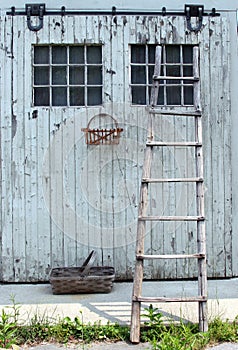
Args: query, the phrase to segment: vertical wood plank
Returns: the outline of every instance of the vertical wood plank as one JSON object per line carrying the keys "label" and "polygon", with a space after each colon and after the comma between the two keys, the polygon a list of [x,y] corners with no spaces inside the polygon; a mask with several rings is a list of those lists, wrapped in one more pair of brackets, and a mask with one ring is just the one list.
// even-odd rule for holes
{"label": "vertical wood plank", "polygon": [[[125,151],[124,131],[119,145],[115,145],[112,149],[111,157],[113,178],[112,183],[112,193],[113,197],[112,206],[114,224],[113,233],[112,250],[114,244],[114,263],[118,276],[122,275],[121,271],[126,269],[126,264],[122,262],[127,262],[127,207],[130,200],[130,190],[129,192],[127,182],[128,162]],[[123,16],[115,16],[112,18],[111,35],[111,65],[112,69],[115,74],[112,74],[112,100],[113,104],[111,106],[112,112],[119,124],[124,123],[125,113],[124,105],[125,97],[125,69],[121,68],[125,66],[124,43],[125,22]],[[116,54],[117,60],[114,59]]]}
{"label": "vertical wood plank", "polygon": [[[233,214],[238,212],[237,207],[238,202],[237,199],[238,192],[232,190],[232,206],[231,204],[232,212],[232,231],[231,235],[232,243],[232,276],[238,276],[238,242],[237,238],[238,216]],[[229,13],[227,20],[229,24],[230,38],[230,73],[233,77],[238,75],[237,54],[237,14],[235,11],[233,14]],[[231,132],[231,150],[236,149],[237,145],[237,128],[238,124],[237,115],[237,105],[238,101],[236,97],[237,95],[237,86],[238,82],[237,79],[233,79],[230,76],[231,102],[231,121],[232,125]],[[232,189],[236,189],[238,181],[238,153],[232,151],[231,154],[232,177],[231,184]]]}
{"label": "vertical wood plank", "polygon": [[24,144],[25,138],[24,131],[23,105],[24,89],[22,89],[22,82],[24,78],[24,59],[25,55],[24,48],[21,44],[22,37],[17,40],[19,34],[18,29],[24,38],[24,30],[22,17],[18,17],[13,19],[13,54],[14,58],[12,62],[12,91],[13,95],[11,104],[12,108],[12,150],[11,148],[12,156],[12,184],[13,198],[12,202],[13,216],[13,235],[14,277],[17,282],[25,278],[25,264],[26,260],[25,251],[25,214],[24,207],[25,203],[24,182]]}
{"label": "vertical wood plank", "polygon": [[233,274],[232,269],[232,260],[231,255],[233,243],[232,240],[232,214],[234,211],[232,208],[232,168],[231,157],[232,153],[231,134],[232,129],[231,114],[231,78],[230,74],[231,70],[231,46],[232,48],[231,39],[231,30],[229,24],[231,20],[224,16],[221,23],[222,55],[223,73],[222,71],[223,89],[223,95],[221,99],[222,115],[224,122],[224,134],[223,143],[221,146],[224,150],[223,160],[224,182],[224,226],[223,231],[224,237],[225,271],[225,276],[230,278]]}
{"label": "vertical wood plank", "polygon": [[75,128],[75,113],[74,108],[70,109],[71,110],[64,109],[62,117],[63,118],[63,122],[61,126],[62,138],[62,158],[63,162],[62,165],[63,187],[62,191],[63,203],[62,203],[64,215],[64,220],[62,229],[64,233],[64,248],[65,264],[68,266],[77,266],[77,239],[76,226],[75,189],[76,180],[75,175],[75,145],[76,141],[75,136],[76,129]]}
{"label": "vertical wood plank", "polygon": [[12,76],[12,59],[13,55],[12,48],[12,25],[13,25],[11,16],[4,16],[1,23],[2,25],[1,36],[5,49],[1,54],[2,68],[3,66],[2,74],[1,97],[1,109],[3,114],[1,120],[1,151],[2,165],[1,169],[2,175],[2,206],[4,210],[2,213],[2,257],[3,265],[2,272],[3,280],[10,281],[14,281],[14,267],[13,232],[12,189],[12,113],[11,109],[12,103],[12,81],[8,78]]}
{"label": "vertical wood plank", "polygon": [[212,274],[211,270],[214,262],[213,257],[213,238],[212,207],[212,184],[214,176],[212,170],[212,147],[211,126],[212,128],[211,119],[212,118],[211,111],[212,102],[210,92],[212,88],[211,71],[211,66],[210,62],[213,57],[210,53],[210,41],[213,40],[212,34],[214,29],[214,22],[209,20],[208,19],[201,34],[201,38],[202,46],[200,43],[199,48],[200,58],[201,96],[203,132],[203,143],[204,165],[205,208],[206,218],[206,231],[207,249],[208,271]]}
{"label": "vertical wood plank", "polygon": [[[0,206],[0,254],[1,258],[0,271],[0,281],[3,281],[3,270],[2,255],[3,251],[2,249],[3,233],[3,229],[2,231],[3,225],[3,203],[2,196],[3,192],[2,187],[2,161],[1,161],[0,172],[0,191],[1,195]],[[3,38],[3,26],[2,21],[3,23],[3,19],[0,15],[0,40],[4,39]],[[3,73],[1,68],[0,69],[0,89],[2,89],[3,83]],[[2,124],[0,119],[0,140],[2,140]],[[3,55],[0,55],[0,62],[2,68],[3,65]],[[1,103],[0,104],[0,114],[3,115],[3,107]],[[2,160],[2,146],[0,141],[0,150],[1,160]]]}
{"label": "vertical wood plank", "polygon": [[210,54],[211,59],[210,63],[211,69],[211,81],[213,82],[217,81],[219,89],[211,89],[210,96],[211,96],[210,105],[212,106],[210,110],[211,116],[211,135],[212,149],[211,147],[212,170],[213,178],[211,192],[212,190],[212,233],[213,237],[212,254],[214,260],[213,267],[213,274],[217,277],[225,274],[224,256],[225,258],[224,246],[224,179],[223,161],[224,151],[222,145],[224,137],[224,120],[222,110],[222,103],[218,103],[214,104],[215,101],[222,101],[223,97],[223,84],[222,73],[223,69],[222,54],[221,29],[222,31],[221,19],[219,18],[213,26],[211,22],[210,31],[212,34],[210,42]]}
{"label": "vertical wood plank", "polygon": [[[31,74],[26,74],[25,81],[25,98],[24,102],[25,106],[25,111],[27,140],[28,174],[26,180],[27,185],[26,188],[26,197],[27,199],[26,214],[28,210],[32,213],[31,216],[27,217],[27,230],[26,234],[27,238],[27,269],[28,279],[32,281],[37,281],[41,279],[44,268],[43,266],[45,263],[41,256],[41,249],[39,235],[39,198],[39,185],[38,181],[39,163],[39,150],[38,146],[39,138],[39,120],[41,117],[39,111],[37,119],[33,117],[31,106],[32,100],[32,75],[33,71],[31,67]],[[26,68],[27,70],[27,65],[32,67],[33,51],[33,46],[37,41],[38,34],[25,29],[25,40],[24,45],[26,48],[26,57],[30,57],[30,62],[25,62]]]}
{"label": "vertical wood plank", "polygon": [[[120,270],[115,261],[116,252],[117,252],[115,229],[117,225],[115,217],[115,205],[118,201],[117,194],[118,184],[116,184],[117,174],[116,161],[114,151],[114,146],[110,145],[103,145],[100,150],[100,175],[99,179],[101,188],[100,209],[101,237],[101,263],[114,266],[117,276]],[[104,85],[105,87],[103,96],[105,103],[101,113],[105,113],[109,115],[100,121],[104,124],[106,128],[112,128],[114,123],[110,120],[110,116],[118,120],[117,111],[118,107],[116,103],[117,99],[114,96],[114,80],[118,73],[117,68],[113,64],[112,59],[113,41],[113,36],[116,42],[117,28],[115,28],[117,21],[117,17],[107,17],[105,16],[101,19],[99,19],[99,23],[104,23],[100,25],[99,41],[103,43],[103,63],[105,60],[104,73]],[[115,52],[117,52],[117,44],[115,47]]]}
{"label": "vertical wood plank", "polygon": [[[38,108],[37,127],[38,125],[37,134],[37,161],[38,165],[37,170],[37,182],[38,186],[37,191],[37,213],[38,217],[37,226],[38,252],[39,259],[38,262],[38,268],[39,280],[42,281],[48,280],[50,271],[52,266],[52,247],[51,224],[50,202],[51,196],[50,192],[52,184],[50,170],[50,159],[46,155],[50,148],[50,120],[51,116],[49,108]],[[49,18],[44,18],[45,24],[45,30],[39,31],[36,40],[37,43],[43,43],[47,44],[49,41]],[[29,90],[29,96],[31,93],[31,84],[29,80],[27,85]]]}

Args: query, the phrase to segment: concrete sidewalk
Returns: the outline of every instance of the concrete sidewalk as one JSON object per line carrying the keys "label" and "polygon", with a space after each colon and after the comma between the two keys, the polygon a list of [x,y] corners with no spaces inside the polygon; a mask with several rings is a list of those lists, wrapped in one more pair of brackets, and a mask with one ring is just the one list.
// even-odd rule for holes
{"label": "concrete sidewalk", "polygon": [[[0,284],[0,309],[5,306],[11,305],[11,296],[14,296],[15,302],[21,304],[20,313],[20,318],[26,322],[37,314],[40,317],[46,317],[54,319],[60,317],[68,316],[72,318],[76,316],[81,317],[84,323],[100,321],[103,325],[109,321],[113,323],[126,324],[130,323],[131,296],[132,294],[132,283],[115,283],[112,292],[108,294],[91,294],[53,295],[50,284]],[[208,281],[208,293],[209,297],[208,306],[209,319],[219,316],[223,319],[233,320],[238,314],[238,279],[214,280]],[[153,282],[143,282],[143,296],[164,296],[168,297],[197,296],[197,281],[163,282]],[[158,308],[165,318],[172,318],[178,321],[182,318],[185,321],[198,322],[198,318],[197,303],[160,303],[152,305]],[[148,307],[149,305],[143,303],[143,307]]]}
{"label": "concrete sidewalk", "polygon": [[[105,325],[108,321],[115,323],[128,325],[130,321],[131,298],[132,292],[132,283],[115,283],[112,292],[108,294],[97,294],[53,295],[50,284],[0,284],[0,310],[6,306],[12,305],[11,296],[14,296],[15,302],[20,304],[20,318],[23,322],[27,322],[33,317],[38,315],[40,319],[46,317],[53,320],[67,316],[73,318],[76,316],[80,317],[84,323],[89,323],[100,322]],[[219,316],[223,319],[233,320],[238,314],[238,279],[229,279],[225,280],[212,280],[208,282],[208,290],[209,298],[208,305],[209,319]],[[197,296],[197,281],[177,281],[175,282],[143,282],[143,296],[154,296],[156,295],[168,297]],[[176,322],[182,318],[185,321],[198,322],[198,312],[197,303],[161,303],[157,304],[152,304],[163,314],[165,319],[173,318]],[[116,343],[94,343],[87,345],[68,345],[69,348],[89,350],[132,350],[152,349],[151,345],[147,344],[142,344],[134,345],[121,342]],[[36,350],[59,350],[67,346],[52,344],[42,344],[33,348]],[[238,344],[233,344],[222,344],[209,348],[219,350],[238,350]],[[143,303],[143,307],[148,307],[149,305]]]}

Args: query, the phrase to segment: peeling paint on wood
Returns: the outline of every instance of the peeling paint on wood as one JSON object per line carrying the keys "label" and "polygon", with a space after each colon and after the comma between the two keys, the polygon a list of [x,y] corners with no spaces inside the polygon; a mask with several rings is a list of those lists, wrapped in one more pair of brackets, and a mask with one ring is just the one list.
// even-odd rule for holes
{"label": "peeling paint on wood", "polygon": [[[1,114],[2,198],[1,241],[2,270],[0,276],[3,281],[47,281],[51,267],[80,265],[92,248],[97,251],[97,264],[114,265],[118,279],[131,279],[133,273],[139,190],[146,135],[146,108],[130,105],[130,77],[129,66],[130,44],[187,44],[200,45],[200,65],[205,149],[206,209],[208,264],[210,277],[225,277],[232,276],[231,254],[232,250],[231,193],[231,115],[229,95],[231,88],[231,55],[229,26],[226,18],[204,18],[204,28],[197,34],[188,32],[184,17],[124,16],[68,16],[44,17],[44,28],[36,34],[26,29],[25,17],[1,17],[1,39],[6,48],[0,52],[1,66]],[[100,107],[80,108],[62,108],[32,107],[32,44],[81,44],[85,43],[103,44],[104,82],[104,105]],[[193,226],[162,223],[148,228],[145,250],[146,254],[160,252],[193,252],[196,245]],[[90,119],[100,113],[108,113],[115,117],[125,130],[118,146],[86,146],[81,129],[85,127]],[[153,191],[150,200],[152,214],[158,211],[172,213],[175,207],[182,214],[194,210],[194,204],[190,199],[194,194],[194,188],[185,185],[177,186],[170,184]],[[196,273],[196,266],[190,262],[150,262],[145,267],[145,278],[192,278]],[[173,155],[165,150],[157,153],[155,157],[159,165],[155,175],[159,177],[165,174],[173,176],[170,170],[175,158],[178,165],[176,174],[196,171],[191,166],[192,154],[175,147]],[[174,122],[173,118],[158,118],[157,134],[168,140],[174,137],[171,126]],[[187,139],[193,136],[190,121],[181,119],[177,132],[178,136]]]}

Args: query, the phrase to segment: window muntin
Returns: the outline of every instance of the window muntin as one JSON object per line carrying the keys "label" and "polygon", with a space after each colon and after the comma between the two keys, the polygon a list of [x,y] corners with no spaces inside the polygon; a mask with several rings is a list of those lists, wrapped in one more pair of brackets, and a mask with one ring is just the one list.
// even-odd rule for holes
{"label": "window muntin", "polygon": [[102,47],[98,45],[93,46],[83,45],[38,45],[33,47],[33,106],[87,106],[102,105]]}
{"label": "window muntin", "polygon": [[[131,86],[132,104],[145,105],[149,105],[150,101],[150,94],[152,83],[152,79],[154,71],[155,57],[155,51],[156,45],[131,45]],[[193,76],[193,45],[164,45],[162,48],[162,53],[161,76]],[[158,105],[169,106],[193,106],[193,81],[177,80],[161,80],[158,99]]]}

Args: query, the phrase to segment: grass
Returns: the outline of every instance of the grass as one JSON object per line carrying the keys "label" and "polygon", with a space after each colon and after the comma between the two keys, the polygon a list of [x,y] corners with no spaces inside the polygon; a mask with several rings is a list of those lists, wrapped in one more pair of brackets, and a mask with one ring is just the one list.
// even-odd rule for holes
{"label": "grass", "polygon": [[[83,347],[87,343],[94,341],[129,341],[130,335],[130,331],[129,327],[109,323],[105,325],[99,323],[89,324],[84,324],[82,311],[79,315],[73,319],[66,317],[62,319],[49,319],[45,316],[40,318],[36,315],[26,324],[20,323],[19,316],[20,305],[16,304],[12,297],[12,305],[1,312],[0,317],[0,348],[12,348],[13,345],[32,344],[43,342],[55,342],[65,344],[70,342],[81,343]],[[144,317],[146,320],[141,328],[141,342],[151,342],[153,350],[194,350],[205,349],[206,346],[216,344],[222,342],[238,342],[238,317],[232,322],[222,321],[219,317],[210,322],[208,332],[204,333],[200,333],[197,325],[181,322],[176,324],[171,320],[168,325],[165,325],[162,319],[163,315],[155,308],[151,306],[145,310]]]}

